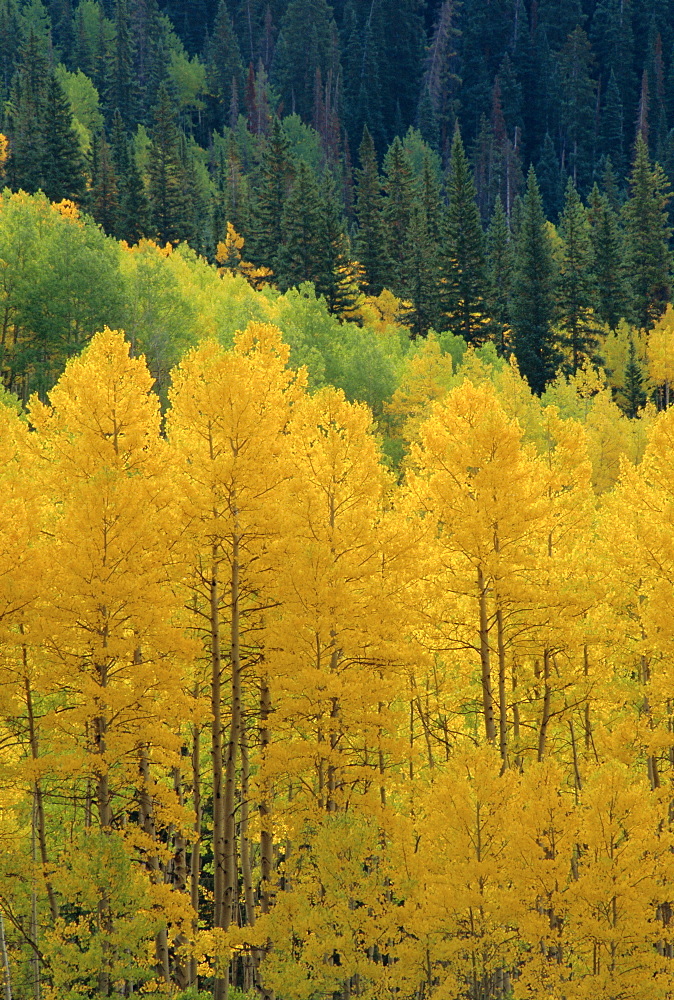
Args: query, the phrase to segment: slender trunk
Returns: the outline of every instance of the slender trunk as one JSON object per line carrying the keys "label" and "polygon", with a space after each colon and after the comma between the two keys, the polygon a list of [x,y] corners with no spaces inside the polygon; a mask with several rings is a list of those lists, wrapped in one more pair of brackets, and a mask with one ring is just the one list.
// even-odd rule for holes
{"label": "slender trunk", "polygon": [[508,767],[507,722],[506,662],[505,643],[502,611],[500,606],[496,612],[497,640],[497,645],[499,668],[499,746],[503,767]]}
{"label": "slender trunk", "polygon": [[[39,934],[38,923],[37,893],[35,887],[33,873],[33,882],[31,890],[30,936],[34,946],[32,950],[31,961],[33,980],[33,992],[34,1000],[40,1000],[40,956],[38,950],[38,938]],[[37,860],[37,799],[34,789],[31,819],[31,858],[34,874]]]}
{"label": "slender trunk", "polygon": [[[195,817],[194,822],[194,831],[195,837],[192,845],[190,861],[190,889],[191,903],[194,914],[192,927],[193,931],[193,940],[195,940],[198,932],[199,908],[200,860],[201,827],[202,815],[200,774],[200,730],[196,724],[193,728],[192,764],[192,798]],[[196,956],[192,956],[190,960],[190,968],[189,985],[198,988],[198,964]]]}
{"label": "slender trunk", "polygon": [[269,721],[272,709],[271,693],[267,675],[262,675],[260,691],[260,719],[259,726],[261,758],[260,762],[261,780],[261,794],[258,808],[260,819],[260,859],[261,871],[260,894],[260,906],[263,914],[269,913],[271,906],[271,885],[273,869],[273,835],[271,823],[272,797],[272,789],[266,775],[267,761],[270,739]]}
{"label": "slender trunk", "polygon": [[[214,897],[214,913],[213,924],[214,928],[226,928],[225,917],[225,853],[222,720],[221,713],[221,656],[220,635],[218,561],[217,547],[214,543],[212,550],[210,593],[211,669],[211,702],[212,724],[211,730],[213,835]],[[214,1000],[223,1000],[227,991],[227,983],[223,977],[217,976],[214,983]]]}
{"label": "slender trunk", "polygon": [[241,785],[241,818],[240,845],[241,865],[244,894],[245,921],[247,925],[251,926],[255,925],[255,913],[249,830],[249,795],[250,765],[248,748],[247,729],[244,724],[241,733],[241,741],[240,745],[242,770]]}
{"label": "slender trunk", "polygon": [[[585,750],[588,754],[591,746],[591,732],[590,709],[589,692],[587,692],[586,697],[584,713],[584,731]],[[589,676],[589,655],[588,646],[584,644],[583,656],[584,654],[584,676],[587,684]]]}
{"label": "slender trunk", "polygon": [[[143,746],[140,752],[139,770],[141,779],[141,785],[139,795],[139,823],[144,832],[154,845],[157,841],[152,798],[150,792],[150,772],[147,748]],[[155,952],[157,973],[169,984],[170,976],[169,955],[167,930],[163,926],[155,936]],[[157,884],[163,881],[163,875],[158,857],[154,850],[150,850],[147,863],[152,881]]]}
{"label": "slender trunk", "polygon": [[0,910],[0,953],[2,961],[3,976],[4,982],[4,996],[5,1000],[12,1000],[11,979],[9,960],[7,950],[3,916]]}
{"label": "slender trunk", "polygon": [[538,747],[538,761],[540,762],[544,759],[548,727],[550,716],[551,697],[550,676],[550,657],[549,650],[545,648],[543,656],[543,674],[544,690],[541,722],[539,730]]}
{"label": "slender trunk", "polygon": [[[95,791],[101,831],[105,836],[110,834],[112,816],[107,762],[105,758],[107,746],[107,719],[101,707],[100,714],[93,719],[93,735],[96,754],[98,758],[96,785]],[[110,902],[107,890],[103,887],[98,903],[98,932],[101,937],[101,962],[98,975],[98,993],[103,996],[110,996],[111,987],[110,966],[111,962],[110,947],[110,937],[112,933],[112,919],[110,909]],[[107,663],[98,664],[98,682],[101,689],[106,690],[108,681],[108,670]],[[107,646],[107,640],[104,636],[104,646]]]}
{"label": "slender trunk", "polygon": [[[34,830],[36,830],[43,872],[52,920],[56,921],[58,917],[58,908],[55,893],[48,873],[48,856],[47,851],[43,795],[40,780],[36,777],[33,783],[34,805]],[[35,722],[32,692],[27,672],[26,651],[24,646],[24,681],[31,753],[32,761],[37,762],[39,754],[38,736]]]}
{"label": "slender trunk", "polygon": [[521,768],[521,759],[519,754],[520,746],[520,711],[517,696],[518,679],[517,678],[517,663],[513,657],[512,672],[512,697],[513,719],[513,737],[515,746],[516,758],[516,766]]}
{"label": "slender trunk", "polygon": [[[177,891],[184,894],[187,890],[187,870],[186,841],[181,823],[176,828],[174,844],[174,886]],[[174,977],[179,989],[184,991],[189,985],[189,971],[185,961],[185,952],[188,940],[184,934],[179,934],[174,941]],[[184,807],[184,796],[180,770],[176,767],[173,771],[175,794],[181,813]]]}
{"label": "slender trunk", "polygon": [[487,589],[481,565],[477,570],[477,585],[478,591],[480,627],[479,631],[484,723],[487,741],[493,742],[496,736],[494,716],[494,709],[491,676],[491,670],[487,605]]}
{"label": "slender trunk", "polygon": [[238,892],[238,872],[235,816],[236,812],[236,774],[241,733],[241,721],[242,717],[241,702],[242,695],[241,686],[239,582],[239,536],[235,527],[232,543],[230,590],[230,607],[231,623],[230,640],[231,694],[231,714],[225,775],[224,804],[224,863],[225,867],[224,898],[222,917],[222,926],[226,929],[234,918]]}

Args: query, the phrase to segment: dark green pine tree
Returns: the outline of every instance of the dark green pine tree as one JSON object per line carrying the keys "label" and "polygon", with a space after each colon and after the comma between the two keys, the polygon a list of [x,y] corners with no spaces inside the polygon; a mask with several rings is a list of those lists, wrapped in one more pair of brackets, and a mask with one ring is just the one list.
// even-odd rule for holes
{"label": "dark green pine tree", "polygon": [[7,173],[10,186],[16,190],[20,188],[32,194],[42,187],[44,182],[46,102],[46,84],[52,73],[47,57],[32,29],[21,51],[21,56],[12,85],[7,114],[7,129],[9,141],[9,154]]}
{"label": "dark green pine tree", "polygon": [[595,312],[598,300],[592,233],[586,210],[570,177],[566,189],[564,206],[559,223],[559,233],[562,243],[557,286],[557,309],[563,344],[566,349],[570,370],[575,374],[583,360],[594,358],[598,340],[598,328]]}
{"label": "dark green pine tree", "polygon": [[617,213],[612,207],[607,196],[601,193],[595,183],[590,196],[588,215],[594,258],[594,270],[597,286],[597,317],[613,330],[617,328],[619,321],[628,314],[628,308],[624,253],[624,242]]}
{"label": "dark green pine tree", "polygon": [[635,51],[631,5],[622,0],[598,0],[592,19],[590,30],[590,38],[597,61],[602,70],[602,88],[606,93],[610,75],[614,74],[618,89],[623,110],[635,108],[638,95],[638,79],[635,70]]}
{"label": "dark green pine tree", "polygon": [[591,183],[595,126],[596,86],[591,75],[593,57],[590,43],[586,33],[581,27],[577,27],[569,36],[559,56],[561,118],[568,171],[578,189],[586,193]]}
{"label": "dark green pine tree", "polygon": [[321,180],[319,195],[319,208],[317,254],[315,262],[315,279],[316,292],[325,297],[329,311],[343,319],[353,316],[360,290],[361,277],[358,266],[352,261],[350,244],[346,232],[345,222],[337,197],[334,180],[330,172],[326,170]]}
{"label": "dark green pine tree", "polygon": [[605,96],[602,104],[600,124],[600,152],[610,158],[619,175],[622,176],[625,164],[624,149],[624,114],[621,96],[615,74],[612,69]]}
{"label": "dark green pine tree", "polygon": [[378,295],[386,285],[390,269],[385,226],[383,216],[383,204],[381,179],[379,173],[376,152],[372,138],[366,126],[364,130],[359,152],[360,166],[356,171],[356,188],[355,211],[357,223],[357,231],[355,243],[356,255],[365,272],[365,290],[368,295]]}
{"label": "dark green pine tree", "polygon": [[310,119],[313,108],[316,70],[320,69],[322,79],[336,81],[339,74],[339,46],[337,29],[332,10],[326,0],[291,0],[282,19],[272,67],[272,82],[277,86],[283,101],[285,113],[299,113],[306,121]]}
{"label": "dark green pine tree", "polygon": [[651,165],[647,147],[642,136],[638,136],[629,185],[630,189],[629,198],[623,209],[626,229],[626,264],[631,283],[631,309],[634,322],[642,329],[649,329],[664,311],[671,295],[671,252],[669,247],[670,229],[667,208],[670,197],[668,183],[659,164]]}
{"label": "dark green pine tree", "polygon": [[162,86],[159,91],[158,102],[155,108],[148,167],[150,211],[153,231],[160,242],[177,243],[192,237],[191,201],[186,173],[181,156],[181,135],[177,123],[176,109],[166,88]]}
{"label": "dark green pine tree", "polygon": [[366,9],[371,6],[373,11],[372,26],[379,43],[379,79],[381,87],[382,114],[385,132],[390,141],[396,135],[402,137],[415,120],[420,90],[420,82],[424,59],[426,39],[420,0],[381,0],[375,5],[367,5]]}
{"label": "dark green pine tree", "polygon": [[119,112],[122,120],[127,128],[135,124],[137,99],[134,70],[134,50],[132,30],[127,0],[116,0],[115,11],[115,37],[106,57],[106,84],[104,98],[108,121],[112,121],[115,111]]}
{"label": "dark green pine tree", "polygon": [[343,44],[343,55],[344,121],[352,149],[360,142],[365,126],[368,130],[379,153],[383,154],[387,144],[382,112],[381,87],[379,77],[379,40],[376,34],[371,10],[366,11],[364,23],[359,18],[353,0],[348,0],[345,10],[342,32]]}
{"label": "dark green pine tree", "polygon": [[636,418],[640,409],[645,405],[647,397],[644,387],[644,376],[638,361],[633,338],[630,338],[629,350],[623,378],[623,384],[619,396],[622,408],[628,417]]}
{"label": "dark green pine tree", "polygon": [[528,173],[527,187],[523,200],[515,247],[511,311],[514,350],[521,371],[535,393],[541,394],[549,382],[556,376],[561,359],[554,330],[555,312],[555,267],[550,237],[548,233],[535,171],[532,166]]}
{"label": "dark green pine tree", "polygon": [[383,203],[383,211],[390,266],[386,284],[396,294],[401,294],[404,281],[402,272],[405,253],[405,241],[410,219],[414,193],[411,166],[408,155],[399,138],[396,135],[384,159],[384,172],[383,187],[386,196]]}
{"label": "dark green pine tree", "polygon": [[47,84],[46,93],[44,128],[44,159],[42,187],[49,200],[58,201],[65,198],[80,202],[84,196],[86,183],[83,157],[76,132],[73,126],[73,117],[70,104],[60,84],[52,72]]}
{"label": "dark green pine tree", "polygon": [[562,209],[564,193],[560,163],[550,134],[546,133],[540,158],[536,167],[537,179],[546,217],[552,221],[556,221]]}
{"label": "dark green pine tree", "polygon": [[491,318],[490,335],[496,346],[498,353],[502,356],[508,356],[510,349],[510,303],[513,272],[513,244],[501,198],[497,195],[487,234],[487,307]]}
{"label": "dark green pine tree", "polygon": [[281,223],[282,235],[282,244],[277,257],[277,275],[280,288],[284,290],[307,281],[316,282],[319,272],[319,258],[324,249],[321,245],[321,206],[318,186],[314,174],[304,162],[300,161],[297,166],[293,185],[284,205]]}
{"label": "dark green pine tree", "polygon": [[410,327],[413,337],[425,336],[431,328],[437,329],[440,324],[441,312],[438,244],[432,234],[427,214],[423,204],[416,202],[412,206],[405,240],[402,273],[402,293],[405,300],[409,305],[405,313],[405,322]]}
{"label": "dark green pine tree", "polygon": [[468,343],[479,343],[487,336],[486,275],[485,240],[476,199],[476,191],[458,127],[456,128],[451,149],[447,190],[448,202],[443,224],[443,234],[440,252],[441,289],[444,325],[454,333],[463,336]]}
{"label": "dark green pine tree", "polygon": [[150,221],[150,207],[142,176],[131,148],[129,155],[127,172],[120,182],[120,194],[121,200],[119,225],[118,230],[120,239],[124,239],[130,244],[135,244],[151,233],[152,229]]}
{"label": "dark green pine tree", "polygon": [[239,45],[225,0],[220,0],[212,34],[208,42],[207,49],[206,76],[209,99],[211,124],[217,129],[221,129],[229,120],[233,96],[238,100],[242,95],[243,69]]}
{"label": "dark green pine tree", "polygon": [[94,218],[108,235],[119,236],[120,206],[117,179],[110,148],[107,142],[105,132],[96,140],[96,153],[95,160],[96,166],[91,195],[92,213]]}
{"label": "dark green pine tree", "polygon": [[278,267],[277,257],[283,241],[283,211],[293,177],[293,168],[290,158],[288,140],[279,121],[274,119],[270,134],[265,144],[260,167],[260,175],[255,188],[255,199],[252,209],[249,240],[246,245],[247,252],[254,263],[277,271]]}

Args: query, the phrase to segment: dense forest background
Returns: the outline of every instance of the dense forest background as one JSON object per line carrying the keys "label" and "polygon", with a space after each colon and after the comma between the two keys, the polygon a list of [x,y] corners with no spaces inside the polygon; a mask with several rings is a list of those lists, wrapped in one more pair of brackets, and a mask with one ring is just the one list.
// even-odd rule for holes
{"label": "dense forest background", "polygon": [[[390,291],[400,300],[399,317],[414,336],[447,330],[476,345],[492,339],[501,354],[514,353],[532,388],[539,393],[560,371],[575,372],[582,360],[600,360],[601,333],[624,321],[646,331],[663,312],[671,291],[669,180],[674,176],[674,13],[667,2],[462,2],[290,2],[157,3],[153,0],[79,3],[3,0],[0,27],[5,179],[11,190],[42,191],[52,200],[71,199],[116,238],[135,244],[144,237],[175,245],[184,240],[197,252],[228,267],[245,257],[255,287],[267,282],[283,291],[309,281],[334,315],[359,321],[357,299]],[[4,385],[20,393],[21,372],[12,368],[5,351]]]}

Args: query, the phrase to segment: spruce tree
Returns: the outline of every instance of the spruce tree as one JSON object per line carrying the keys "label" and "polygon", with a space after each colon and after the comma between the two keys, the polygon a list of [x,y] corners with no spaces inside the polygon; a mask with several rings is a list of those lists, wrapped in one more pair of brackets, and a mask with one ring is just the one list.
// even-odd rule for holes
{"label": "spruce tree", "polygon": [[276,266],[279,286],[284,290],[306,281],[317,281],[319,258],[322,250],[321,243],[321,209],[318,186],[313,171],[301,160],[295,171],[295,180],[284,205],[281,222],[282,244],[276,258]]}
{"label": "spruce tree", "polygon": [[644,376],[637,357],[634,340],[630,337],[628,356],[624,371],[623,384],[620,393],[622,407],[629,418],[636,418],[640,409],[645,405],[647,396],[644,387]]}
{"label": "spruce tree", "polygon": [[316,70],[320,69],[323,80],[327,80],[329,76],[336,81],[339,73],[338,35],[332,9],[326,0],[291,0],[282,19],[272,67],[272,81],[277,86],[283,101],[285,113],[296,113],[309,121],[313,107]]}
{"label": "spruce tree", "polygon": [[534,169],[530,167],[515,246],[511,315],[513,330],[514,349],[520,369],[535,393],[540,394],[556,375],[561,358],[554,329],[555,311],[554,291],[555,281],[555,267],[551,244]]}
{"label": "spruce tree", "polygon": [[562,181],[562,174],[558,157],[550,134],[546,133],[540,158],[536,167],[536,174],[546,217],[553,221],[556,221],[562,208],[564,196],[564,189]]}
{"label": "spruce tree", "polygon": [[452,143],[447,191],[448,205],[445,214],[440,255],[441,292],[443,305],[443,324],[454,333],[463,336],[468,343],[479,343],[487,334],[485,239],[476,200],[476,192],[458,126]]}
{"label": "spruce tree", "polygon": [[383,216],[382,186],[378,168],[375,147],[369,131],[365,126],[359,152],[360,166],[356,171],[356,189],[355,212],[357,223],[357,231],[355,245],[357,257],[365,272],[365,289],[368,295],[378,295],[386,285],[390,269],[387,247],[386,232]]}
{"label": "spruce tree", "polygon": [[239,45],[225,0],[220,0],[211,37],[208,42],[207,51],[206,76],[212,123],[219,130],[228,122],[233,95],[240,95],[243,81],[243,69]]}
{"label": "spruce tree", "polygon": [[131,244],[136,244],[143,238],[149,236],[151,231],[150,216],[150,208],[142,176],[131,148],[129,156],[127,172],[120,182],[121,190],[121,200],[119,224],[118,229],[119,237]]}
{"label": "spruce tree", "polygon": [[386,196],[383,203],[383,216],[386,229],[390,267],[387,283],[398,295],[401,291],[403,281],[402,274],[405,240],[411,213],[413,198],[413,187],[411,165],[406,151],[400,139],[396,135],[384,159],[384,176],[383,185]]}
{"label": "spruce tree", "polygon": [[65,198],[80,202],[85,191],[85,179],[84,162],[77,134],[73,125],[73,119],[70,103],[56,77],[51,72],[46,89],[44,131],[44,155],[42,189],[50,200],[57,201]]}
{"label": "spruce tree", "polygon": [[584,30],[579,25],[569,36],[559,56],[561,121],[564,131],[564,139],[569,173],[578,189],[586,192],[591,181],[595,123],[596,87],[591,75],[593,57],[589,40]]}
{"label": "spruce tree", "polygon": [[105,102],[109,123],[117,110],[126,127],[131,127],[135,122],[137,107],[137,97],[134,70],[134,46],[132,28],[128,7],[128,0],[116,0],[115,9],[115,35],[113,43],[107,55],[106,73]]}
{"label": "spruce tree", "polygon": [[619,321],[627,315],[628,310],[624,253],[624,241],[617,214],[612,207],[606,194],[600,193],[596,183],[590,195],[588,217],[594,257],[594,271],[597,287],[597,317],[613,330],[617,328]]}
{"label": "spruce tree", "polygon": [[597,322],[595,318],[595,310],[597,302],[597,286],[594,268],[594,253],[591,229],[586,210],[570,177],[566,189],[564,206],[559,225],[562,248],[557,286],[557,308],[562,340],[568,355],[570,370],[575,374],[584,359],[592,359],[597,345]]}
{"label": "spruce tree", "polygon": [[405,321],[410,328],[414,338],[426,335],[431,328],[439,328],[441,313],[441,306],[439,288],[439,276],[438,245],[432,235],[427,214],[423,205],[416,201],[412,207],[405,239],[402,275],[402,291],[404,298],[409,304],[405,316]]}
{"label": "spruce tree", "polygon": [[290,158],[288,140],[278,119],[274,119],[270,133],[263,150],[259,179],[255,187],[255,199],[252,212],[250,237],[247,246],[251,262],[277,270],[277,258],[283,239],[282,221],[284,208],[293,177],[293,169]]}
{"label": "spruce tree", "polygon": [[161,242],[175,243],[188,239],[192,234],[191,205],[186,173],[181,155],[181,137],[175,108],[166,88],[162,86],[159,91],[158,102],[155,108],[149,159],[149,187],[150,211],[154,233]]}
{"label": "spruce tree", "polygon": [[356,307],[362,275],[361,271],[351,258],[351,250],[345,227],[344,219],[337,198],[334,180],[330,172],[326,170],[321,180],[319,196],[318,234],[315,265],[315,284],[317,293],[324,296],[330,312],[344,319],[351,317]]}
{"label": "spruce tree", "polygon": [[664,311],[671,294],[671,253],[669,247],[671,232],[668,219],[667,206],[670,198],[669,187],[663,172],[658,164],[651,166],[647,147],[643,137],[638,136],[634,160],[629,182],[630,194],[624,209],[626,232],[626,262],[632,288],[631,305],[634,322],[642,329],[649,329]]}
{"label": "spruce tree", "polygon": [[108,235],[119,236],[120,206],[117,179],[109,145],[103,131],[96,144],[96,168],[92,193],[92,214],[94,218]]}
{"label": "spruce tree", "polygon": [[491,318],[490,333],[499,354],[503,357],[509,353],[509,318],[511,290],[513,274],[513,247],[506,216],[500,196],[497,195],[494,208],[487,233],[487,306]]}
{"label": "spruce tree", "polygon": [[624,157],[624,114],[621,96],[614,71],[611,71],[606,92],[602,105],[600,123],[601,152],[606,156],[610,156],[613,164],[617,170],[619,175],[622,176],[625,164]]}

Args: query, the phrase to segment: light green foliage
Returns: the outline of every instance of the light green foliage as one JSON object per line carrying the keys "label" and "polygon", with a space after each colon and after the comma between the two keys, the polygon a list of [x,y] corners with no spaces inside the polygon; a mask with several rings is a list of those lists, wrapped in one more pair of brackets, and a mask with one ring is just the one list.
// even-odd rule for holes
{"label": "light green foliage", "polygon": [[103,127],[103,119],[99,105],[99,94],[91,79],[79,69],[74,73],[69,71],[60,63],[55,70],[56,77],[71,105],[75,125],[82,145],[85,150],[90,148],[92,135]]}
{"label": "light green foliage", "polygon": [[179,106],[201,110],[206,106],[203,97],[206,87],[206,72],[205,67],[197,55],[190,58],[182,51],[171,50],[168,67],[168,78],[171,82],[178,99]]}
{"label": "light green foliage", "polygon": [[303,162],[314,171],[318,172],[322,166],[323,156],[320,137],[314,129],[304,123],[298,114],[292,114],[284,118],[282,124],[282,130],[289,143],[289,151],[291,159]]}

